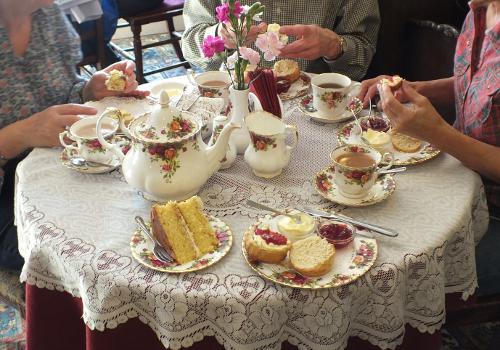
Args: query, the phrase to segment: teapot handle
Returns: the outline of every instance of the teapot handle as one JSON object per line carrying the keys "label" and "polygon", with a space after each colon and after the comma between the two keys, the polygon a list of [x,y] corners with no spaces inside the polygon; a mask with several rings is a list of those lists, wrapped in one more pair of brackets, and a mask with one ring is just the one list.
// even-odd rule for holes
{"label": "teapot handle", "polygon": [[287,151],[291,153],[296,147],[298,143],[298,131],[296,126],[294,125],[286,125],[285,128],[285,133],[288,133],[293,135],[293,141],[291,145],[287,145],[286,147]]}
{"label": "teapot handle", "polygon": [[[96,131],[97,137],[102,146],[116,154],[120,161],[120,163],[122,162],[124,158],[124,154],[119,146],[115,144],[110,143],[104,139],[102,132],[102,123],[105,118],[110,118],[114,120],[113,118],[108,116],[111,112],[115,112],[114,111],[113,109],[109,109],[104,112],[99,118],[96,125]],[[118,113],[119,119],[119,123],[122,124],[122,122],[121,113]]]}

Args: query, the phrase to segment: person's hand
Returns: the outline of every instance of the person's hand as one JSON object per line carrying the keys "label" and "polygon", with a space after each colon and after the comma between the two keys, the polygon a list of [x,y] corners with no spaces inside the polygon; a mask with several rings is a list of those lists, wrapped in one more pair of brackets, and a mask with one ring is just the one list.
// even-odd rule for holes
{"label": "person's hand", "polygon": [[320,27],[316,25],[289,25],[280,27],[280,34],[284,34],[297,37],[297,40],[285,46],[281,51],[280,57],[289,58],[301,58],[309,60],[313,60],[321,57],[325,57],[330,59],[334,59],[338,57],[342,51],[340,44],[340,38],[338,34],[328,29]]}
{"label": "person's hand", "polygon": [[381,105],[384,112],[390,119],[393,129],[398,132],[423,140],[431,142],[435,137],[439,137],[439,127],[447,125],[439,114],[427,98],[419,94],[408,82],[404,81],[399,91],[401,98],[409,102],[411,105],[403,105],[394,95],[390,87],[386,84],[379,84],[378,87],[381,98]]}
{"label": "person's hand", "polygon": [[[125,60],[113,64],[104,69],[93,74],[89,81],[87,83],[83,91],[83,96],[85,101],[94,100],[100,100],[105,97],[112,96],[130,96],[143,97],[149,95],[149,91],[145,91],[137,90],[138,86],[138,82],[136,80],[136,76],[134,72],[135,68],[135,63],[129,60]],[[107,89],[105,83],[109,76],[109,73],[115,69],[121,71],[127,76],[126,85],[124,91],[112,91]]]}
{"label": "person's hand", "polygon": [[75,122],[81,119],[79,115],[94,115],[98,112],[95,108],[87,106],[75,104],[64,104],[62,105],[55,105],[35,114],[23,121],[25,126],[23,141],[26,142],[25,148],[38,147],[51,147],[60,146],[59,134],[65,130]]}
{"label": "person's hand", "polygon": [[[358,97],[363,103],[363,108],[367,108],[369,106],[370,100],[374,101],[374,97],[378,94],[378,86],[381,79],[392,79],[392,76],[386,75],[380,75],[380,76],[362,81],[360,91]],[[398,90],[393,91],[393,94],[398,101],[403,102],[408,102],[402,94],[400,89],[396,89]],[[405,82],[418,91],[420,82]]]}
{"label": "person's hand", "polygon": [[[223,38],[226,48],[231,49],[236,49],[236,40],[232,25],[228,22],[225,29],[221,24],[219,27],[219,35]],[[250,26],[250,31],[246,34],[245,41],[245,46],[250,46],[256,39],[259,34],[266,32],[267,28],[267,23],[262,22],[256,26],[254,25]],[[245,29],[246,32],[246,26]]]}

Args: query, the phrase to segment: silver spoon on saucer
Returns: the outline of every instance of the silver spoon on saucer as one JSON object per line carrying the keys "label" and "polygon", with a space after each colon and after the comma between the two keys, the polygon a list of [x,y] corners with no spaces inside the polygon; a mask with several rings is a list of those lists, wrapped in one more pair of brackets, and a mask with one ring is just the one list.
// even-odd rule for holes
{"label": "silver spoon on saucer", "polygon": [[93,161],[89,161],[82,157],[73,157],[69,159],[70,163],[75,166],[80,167],[114,167],[114,165],[107,164]]}

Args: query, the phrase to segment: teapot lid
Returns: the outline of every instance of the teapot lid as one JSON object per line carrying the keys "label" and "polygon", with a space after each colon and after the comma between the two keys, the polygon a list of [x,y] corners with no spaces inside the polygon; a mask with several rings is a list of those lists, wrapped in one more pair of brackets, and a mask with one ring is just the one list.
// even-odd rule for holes
{"label": "teapot lid", "polygon": [[201,126],[201,121],[194,115],[185,111],[181,111],[174,107],[169,106],[170,99],[166,90],[161,90],[159,103],[151,113],[148,113],[136,119],[130,127],[132,135],[136,138],[144,142],[155,143],[169,143],[178,142],[189,139],[199,131]]}

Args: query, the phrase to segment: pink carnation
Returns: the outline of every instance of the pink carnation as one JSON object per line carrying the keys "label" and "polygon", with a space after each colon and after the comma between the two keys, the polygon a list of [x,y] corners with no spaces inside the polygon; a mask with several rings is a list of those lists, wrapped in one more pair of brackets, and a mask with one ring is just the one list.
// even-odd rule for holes
{"label": "pink carnation", "polygon": [[251,65],[258,65],[260,61],[260,54],[256,51],[250,48],[245,47],[241,47],[239,50],[242,58],[246,60],[248,60]]}
{"label": "pink carnation", "polygon": [[285,46],[279,39],[279,35],[274,32],[268,32],[263,34],[258,35],[255,43],[256,47],[263,51],[265,60],[270,61],[274,60],[281,52],[281,49]]}
{"label": "pink carnation", "polygon": [[208,35],[203,42],[202,46],[202,50],[205,56],[206,57],[211,58],[216,53],[217,53],[221,52],[225,50],[225,47],[224,42],[222,38],[218,36],[215,37],[211,35]]}
{"label": "pink carnation", "polygon": [[[225,23],[229,22],[230,11],[229,4],[228,2],[216,7],[216,16],[219,21],[220,22]],[[233,13],[238,19],[243,12],[244,12],[244,8],[241,5],[240,1],[236,1],[234,5],[234,9]]]}
{"label": "pink carnation", "polygon": [[225,3],[221,5],[216,7],[216,15],[217,19],[221,22],[226,23],[229,21],[229,4],[227,3]]}

